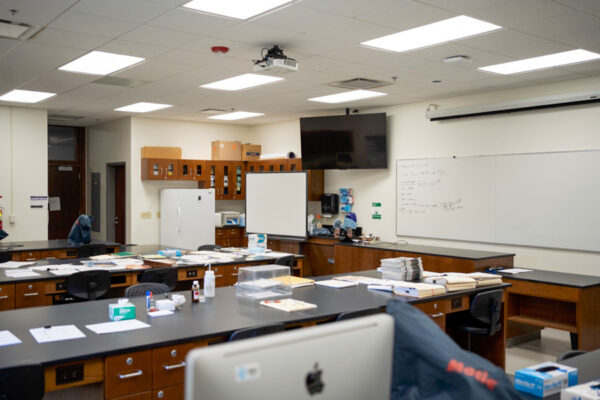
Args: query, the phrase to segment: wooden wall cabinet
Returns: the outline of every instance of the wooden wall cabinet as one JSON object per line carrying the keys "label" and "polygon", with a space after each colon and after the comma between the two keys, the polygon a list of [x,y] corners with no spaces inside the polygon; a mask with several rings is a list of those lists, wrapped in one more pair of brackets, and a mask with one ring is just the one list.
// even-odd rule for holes
{"label": "wooden wall cabinet", "polygon": [[178,176],[177,180],[182,180],[203,181],[201,182],[207,181],[208,175],[206,172],[206,161],[202,160],[178,160],[178,170],[177,172]]}
{"label": "wooden wall cabinet", "polygon": [[244,242],[243,241],[245,234],[245,229],[237,227],[223,227],[221,228],[215,228],[215,244],[216,244],[222,247],[242,247]]}
{"label": "wooden wall cabinet", "polygon": [[179,170],[179,160],[165,159],[142,159],[141,163],[141,168],[142,180],[175,180],[179,179],[178,168]]}

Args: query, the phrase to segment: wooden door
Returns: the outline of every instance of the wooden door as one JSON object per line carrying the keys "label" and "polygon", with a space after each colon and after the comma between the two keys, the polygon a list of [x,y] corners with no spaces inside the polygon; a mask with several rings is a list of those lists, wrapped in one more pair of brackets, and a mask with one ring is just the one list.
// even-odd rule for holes
{"label": "wooden door", "polygon": [[178,160],[178,171],[177,171],[179,178],[177,179],[182,180],[195,180],[194,177],[194,160]]}
{"label": "wooden door", "polygon": [[230,184],[231,198],[237,200],[243,200],[245,197],[245,167],[243,162],[230,162]]}
{"label": "wooden door", "polygon": [[163,180],[164,173],[163,169],[162,160],[160,159],[142,159],[142,180]]}
{"label": "wooden door", "polygon": [[201,181],[207,181],[208,179],[208,174],[206,168],[206,161],[202,160],[194,160],[193,165],[193,174],[194,180]]}
{"label": "wooden door", "polygon": [[163,179],[168,180],[176,180],[179,178],[178,169],[178,164],[179,160],[165,159],[160,161],[164,172]]}
{"label": "wooden door", "polygon": [[85,213],[81,206],[81,180],[80,167],[72,165],[49,165],[48,170],[48,193],[49,197],[58,197],[60,200],[60,210],[49,211],[49,218],[48,235],[50,240],[55,239],[66,239],[73,224],[80,214]]}
{"label": "wooden door", "polygon": [[115,175],[115,188],[114,193],[115,197],[114,201],[115,207],[115,218],[114,222],[115,236],[115,242],[125,244],[126,219],[125,210],[126,185],[125,178],[125,165],[119,165],[114,167]]}
{"label": "wooden door", "polygon": [[287,171],[302,171],[302,160],[298,158],[293,158],[295,159],[287,159]]}
{"label": "wooden door", "polygon": [[222,162],[218,161],[206,161],[206,168],[208,176],[208,188],[215,188],[215,199],[219,200],[223,199],[223,175]]}

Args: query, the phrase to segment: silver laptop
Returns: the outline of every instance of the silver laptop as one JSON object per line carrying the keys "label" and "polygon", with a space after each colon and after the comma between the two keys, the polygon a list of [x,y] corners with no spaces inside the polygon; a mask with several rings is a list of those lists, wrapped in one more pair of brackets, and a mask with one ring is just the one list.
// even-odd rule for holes
{"label": "silver laptop", "polygon": [[332,323],[197,349],[188,353],[185,375],[185,400],[259,399],[263,400],[300,399],[388,400],[390,395],[393,343],[393,319],[385,314],[371,316]]}

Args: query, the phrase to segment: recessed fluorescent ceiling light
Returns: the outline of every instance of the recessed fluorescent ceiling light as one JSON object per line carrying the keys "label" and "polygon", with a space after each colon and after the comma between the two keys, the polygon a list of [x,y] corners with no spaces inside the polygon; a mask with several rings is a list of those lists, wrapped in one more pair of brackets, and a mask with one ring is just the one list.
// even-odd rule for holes
{"label": "recessed fluorescent ceiling light", "polygon": [[133,104],[129,105],[115,109],[115,111],[141,113],[150,112],[171,107],[173,106],[168,104],[163,104],[143,102]]}
{"label": "recessed fluorescent ceiling light", "polygon": [[182,5],[184,7],[203,12],[244,20],[266,12],[292,2],[291,0],[194,0]]}
{"label": "recessed fluorescent ceiling light", "polygon": [[479,34],[503,28],[500,26],[463,15],[400,32],[360,43],[367,46],[390,51],[401,52],[412,50],[446,42]]}
{"label": "recessed fluorescent ceiling light", "polygon": [[56,93],[40,92],[36,91],[22,90],[13,90],[1,96],[0,97],[1,101],[11,102],[30,103],[36,103],[52,97],[56,95]]}
{"label": "recessed fluorescent ceiling light", "polygon": [[505,75],[517,73],[537,70],[577,63],[600,59],[600,54],[580,49],[568,51],[510,62],[483,67],[478,68],[481,70]]}
{"label": "recessed fluorescent ceiling light", "polygon": [[265,75],[252,74],[248,73],[223,80],[210,83],[209,84],[201,85],[202,88],[230,91],[235,91],[280,81],[284,79],[284,78]]}
{"label": "recessed fluorescent ceiling light", "polygon": [[263,113],[248,112],[242,111],[239,111],[235,112],[224,114],[208,117],[209,119],[226,120],[236,120],[256,117],[264,115]]}
{"label": "recessed fluorescent ceiling light", "polygon": [[93,51],[63,66],[59,67],[59,70],[96,75],[106,75],[125,68],[145,60],[144,58],[98,51]]}
{"label": "recessed fluorescent ceiling light", "polygon": [[387,95],[386,93],[364,90],[357,90],[353,91],[346,92],[330,95],[312,98],[307,100],[311,101],[327,103],[341,103],[351,101],[364,99],[377,97]]}

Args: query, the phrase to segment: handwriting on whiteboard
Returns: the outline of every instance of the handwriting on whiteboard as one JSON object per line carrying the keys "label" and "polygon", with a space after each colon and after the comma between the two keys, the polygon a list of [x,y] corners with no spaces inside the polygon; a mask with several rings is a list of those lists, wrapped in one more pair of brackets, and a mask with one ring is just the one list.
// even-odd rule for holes
{"label": "handwriting on whiteboard", "polygon": [[398,191],[398,212],[402,214],[411,215],[425,214],[431,211],[454,212],[464,209],[463,198],[439,198],[444,184],[444,179],[446,175],[446,171],[432,166],[428,161],[420,161],[410,164],[402,164],[400,167],[400,172]]}

